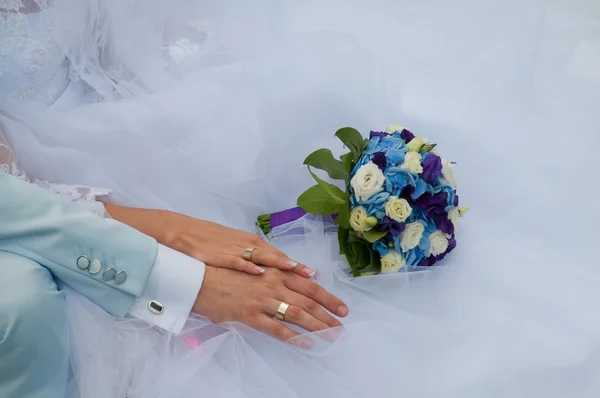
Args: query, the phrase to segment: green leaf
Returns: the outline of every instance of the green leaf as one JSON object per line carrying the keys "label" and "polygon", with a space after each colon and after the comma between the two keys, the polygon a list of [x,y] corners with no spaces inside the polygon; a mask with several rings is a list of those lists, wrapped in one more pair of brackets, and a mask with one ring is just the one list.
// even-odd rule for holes
{"label": "green leaf", "polygon": [[363,146],[363,138],[359,132],[355,128],[346,127],[338,130],[335,134],[352,152],[356,158],[357,153],[359,156],[362,152]]}
{"label": "green leaf", "polygon": [[309,213],[317,215],[329,215],[337,213],[341,210],[344,200],[340,202],[333,200],[330,194],[320,185],[315,185],[307,190],[302,194],[299,197],[296,204]]}
{"label": "green leaf", "polygon": [[380,273],[381,269],[381,258],[378,252],[369,248],[369,264],[362,268],[353,268],[353,276],[357,277],[375,274]]}
{"label": "green leaf", "polygon": [[361,272],[365,270],[370,264],[371,260],[371,253],[368,246],[357,242],[354,242],[350,245],[354,245],[353,249],[357,255],[357,260],[355,265],[355,269],[362,271]]}
{"label": "green leaf", "polygon": [[351,243],[347,242],[345,255],[347,260],[350,267],[353,272],[356,268],[356,264],[358,259],[358,255],[355,249],[355,247]]}
{"label": "green leaf", "polygon": [[310,165],[309,167],[309,171],[312,176],[320,187],[322,187],[325,191],[331,197],[332,201],[338,205],[338,210],[334,213],[338,213],[342,208],[342,206],[345,202],[347,198],[348,200],[349,195],[343,191],[338,187],[323,180],[310,170]]}
{"label": "green leaf", "polygon": [[437,145],[438,144],[431,143],[427,143],[423,145],[420,147],[419,152],[423,153],[427,152],[431,152]]}
{"label": "green leaf", "polygon": [[346,180],[350,171],[345,168],[342,161],[335,159],[332,153],[329,149],[320,149],[310,154],[304,161],[304,164],[322,170],[326,171],[331,179]]}
{"label": "green leaf", "polygon": [[466,213],[470,210],[470,207],[468,206],[464,206],[459,208],[459,215],[460,217],[464,217]]}
{"label": "green leaf", "polygon": [[374,230],[370,230],[362,233],[362,237],[367,241],[370,243],[373,243],[377,241],[387,235],[387,232],[378,231]]}
{"label": "green leaf", "polygon": [[378,252],[374,250],[371,250],[370,255],[371,255],[370,260],[370,262],[368,266],[360,270],[356,276],[362,276],[365,274],[369,275],[374,274],[380,273],[381,271],[381,258]]}
{"label": "green leaf", "polygon": [[350,234],[349,239],[348,237],[349,242],[357,242],[363,244],[367,244],[368,242],[358,235],[356,234],[358,233],[354,232]]}
{"label": "green leaf", "polygon": [[349,230],[345,228],[339,227],[338,230],[338,242],[340,249],[339,254],[342,255],[346,255],[348,251],[348,240],[350,232]]}
{"label": "green leaf", "polygon": [[350,222],[349,224],[350,214],[350,200],[348,199],[347,198],[341,210],[338,215],[334,220],[336,224],[343,228],[348,229],[350,228]]}
{"label": "green leaf", "polygon": [[341,156],[340,159],[342,163],[342,165],[348,176],[347,181],[349,180],[349,177],[354,166],[354,153],[353,155],[352,151]]}

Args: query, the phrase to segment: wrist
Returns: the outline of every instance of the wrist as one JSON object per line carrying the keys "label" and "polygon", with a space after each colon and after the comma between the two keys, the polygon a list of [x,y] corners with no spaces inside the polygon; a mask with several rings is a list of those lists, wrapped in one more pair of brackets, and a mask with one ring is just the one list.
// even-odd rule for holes
{"label": "wrist", "polygon": [[158,242],[166,246],[172,247],[170,244],[178,234],[174,230],[178,224],[173,218],[178,213],[162,210],[144,209],[127,207],[105,202],[105,210],[113,219],[129,226],[153,238]]}
{"label": "wrist", "polygon": [[210,296],[209,291],[211,283],[210,280],[214,277],[213,273],[215,270],[213,267],[206,265],[205,270],[204,278],[197,296],[193,306],[192,307],[192,312],[199,315],[204,316],[208,316],[207,309],[208,309],[207,296]]}

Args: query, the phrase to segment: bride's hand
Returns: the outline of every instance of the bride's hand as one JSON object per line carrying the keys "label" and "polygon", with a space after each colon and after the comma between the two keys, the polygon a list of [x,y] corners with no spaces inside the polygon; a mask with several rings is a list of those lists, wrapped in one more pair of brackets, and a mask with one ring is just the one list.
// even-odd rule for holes
{"label": "bride's hand", "polygon": [[[207,264],[204,281],[192,310],[196,313],[207,317],[215,323],[238,322],[279,339],[285,342],[300,335],[282,323],[274,320],[282,302],[289,305],[283,317],[284,321],[298,326],[310,332],[315,332],[341,326],[340,322],[325,310],[343,318],[348,315],[348,309],[342,301],[314,282],[290,273],[271,268],[267,270],[261,279],[230,270],[214,268]],[[293,340],[303,348],[312,348],[312,340],[308,339]],[[327,339],[336,337],[334,333],[323,335]]]}
{"label": "bride's hand", "polygon": [[[289,258],[283,253],[267,243],[257,235],[230,228],[211,222],[201,220],[175,212],[129,208],[112,204],[105,204],[107,212],[115,219],[131,226],[150,236],[154,237],[158,242],[214,267],[233,269],[255,275],[264,273],[264,267],[272,267],[287,271],[291,271],[306,278],[311,278],[316,274],[313,270]],[[252,253],[243,258],[247,249],[251,249]]]}
{"label": "bride's hand", "polygon": [[214,267],[234,269],[252,274],[259,275],[266,271],[260,266],[272,267],[287,271],[292,271],[306,278],[314,277],[315,271],[289,258],[283,253],[266,242],[257,235],[226,227],[216,223],[200,220],[180,214],[175,213],[172,217],[172,227],[167,229],[173,234],[167,238],[168,246]]}

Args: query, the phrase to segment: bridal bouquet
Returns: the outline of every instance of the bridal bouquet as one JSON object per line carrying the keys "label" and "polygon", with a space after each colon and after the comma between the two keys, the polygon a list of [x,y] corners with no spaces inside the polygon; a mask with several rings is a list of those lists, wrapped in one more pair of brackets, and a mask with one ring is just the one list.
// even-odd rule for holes
{"label": "bridal bouquet", "polygon": [[[345,255],[354,276],[372,275],[378,273],[391,273],[423,266],[431,266],[442,259],[456,247],[455,230],[459,219],[469,208],[460,207],[451,163],[438,153],[435,144],[415,135],[407,129],[397,125],[389,125],[385,132],[371,132],[369,139],[364,139],[358,131],[352,128],[342,128],[335,134],[350,151],[337,160],[329,149],[319,149],[308,156],[304,162],[316,183],[299,197],[297,203],[299,207],[258,217],[258,226],[266,233],[275,227],[297,219],[308,213],[316,215],[332,215],[338,227],[338,238],[341,254]],[[320,178],[313,172],[312,168],[325,171],[331,179],[343,181],[345,190]]]}

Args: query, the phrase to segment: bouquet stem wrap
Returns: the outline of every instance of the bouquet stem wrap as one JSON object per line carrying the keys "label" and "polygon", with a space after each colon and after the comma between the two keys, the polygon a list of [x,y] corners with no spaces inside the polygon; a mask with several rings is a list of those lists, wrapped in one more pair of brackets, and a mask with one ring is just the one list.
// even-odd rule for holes
{"label": "bouquet stem wrap", "polygon": [[258,217],[257,222],[258,227],[262,230],[262,232],[266,235],[274,228],[285,224],[290,223],[299,219],[308,213],[300,207],[295,207],[289,209],[269,214],[265,214]]}

